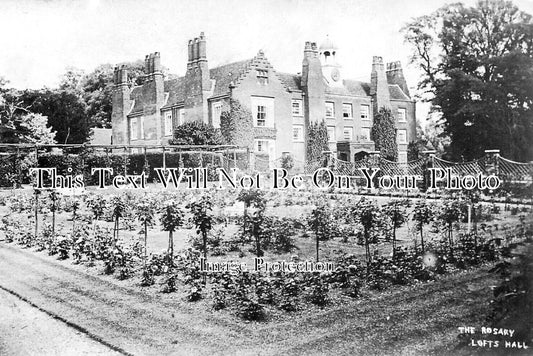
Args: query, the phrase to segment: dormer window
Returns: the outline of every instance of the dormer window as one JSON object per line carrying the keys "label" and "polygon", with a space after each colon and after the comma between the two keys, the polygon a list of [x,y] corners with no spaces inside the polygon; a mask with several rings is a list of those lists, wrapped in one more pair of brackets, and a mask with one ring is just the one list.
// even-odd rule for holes
{"label": "dormer window", "polygon": [[256,72],[258,83],[262,85],[267,85],[268,83],[268,70],[261,69],[257,69]]}

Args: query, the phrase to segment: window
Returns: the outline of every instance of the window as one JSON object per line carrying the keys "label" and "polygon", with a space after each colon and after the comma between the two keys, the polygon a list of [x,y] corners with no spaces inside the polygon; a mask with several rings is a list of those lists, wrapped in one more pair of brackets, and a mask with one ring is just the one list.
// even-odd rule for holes
{"label": "window", "polygon": [[264,153],[268,153],[268,141],[266,140],[256,140],[256,152]]}
{"label": "window", "polygon": [[138,135],[137,126],[137,119],[135,118],[131,118],[130,121],[130,138],[133,139],[137,139]]}
{"label": "window", "polygon": [[217,101],[212,104],[212,126],[216,128],[220,128],[220,119],[222,111],[222,103],[221,101]]}
{"label": "window", "polygon": [[346,118],[352,118],[352,104],[345,104],[347,103],[343,104],[343,117]]}
{"label": "window", "polygon": [[266,126],[266,106],[260,105],[257,106],[256,126],[260,126],[262,127]]}
{"label": "window", "polygon": [[172,136],[173,127],[172,126],[172,112],[170,111],[166,111],[164,114],[164,136]]}
{"label": "window", "polygon": [[254,120],[254,126],[259,127],[274,127],[274,98],[258,97],[251,97],[251,101],[252,113]]}
{"label": "window", "polygon": [[326,107],[326,117],[331,118],[333,118],[335,116],[334,107],[334,103],[332,102],[326,102],[325,109]]}
{"label": "window", "polygon": [[398,114],[398,121],[401,122],[406,122],[406,109],[404,108],[399,108],[397,112]]}
{"label": "window", "polygon": [[256,72],[257,79],[259,84],[263,85],[267,85],[268,83],[268,70],[264,70],[258,69]]}
{"label": "window", "polygon": [[140,138],[143,139],[145,138],[144,129],[144,117],[141,117],[140,120]]}
{"label": "window", "polygon": [[407,152],[399,152],[398,155],[398,161],[401,162],[407,162]]}
{"label": "window", "polygon": [[369,120],[369,106],[367,105],[361,105],[360,110],[361,119],[364,120]]}
{"label": "window", "polygon": [[406,130],[402,130],[402,129],[397,131],[397,143],[404,144],[408,143],[407,142],[407,134]]}
{"label": "window", "polygon": [[302,110],[303,105],[301,104],[303,104],[302,100],[292,100],[292,115],[295,116],[302,116],[303,114],[303,108]]}
{"label": "window", "polygon": [[361,141],[370,141],[370,128],[361,128],[361,133],[359,137]]}
{"label": "window", "polygon": [[334,142],[336,141],[335,132],[335,126],[329,126],[327,127],[328,141],[330,142]]}
{"label": "window", "polygon": [[293,142],[302,142],[304,141],[303,126],[304,125],[293,125]]}
{"label": "window", "polygon": [[343,132],[343,136],[344,140],[348,141],[352,141],[353,137],[353,127],[344,127]]}

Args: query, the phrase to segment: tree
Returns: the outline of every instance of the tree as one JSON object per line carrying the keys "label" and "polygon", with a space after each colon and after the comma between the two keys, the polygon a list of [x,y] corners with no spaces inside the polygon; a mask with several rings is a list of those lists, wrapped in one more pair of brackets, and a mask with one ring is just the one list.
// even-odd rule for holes
{"label": "tree", "polygon": [[238,100],[230,99],[229,110],[225,110],[221,113],[220,122],[220,127],[221,133],[226,143],[243,147],[253,147],[253,124],[252,113],[247,108],[242,106]]}
{"label": "tree", "polygon": [[381,107],[378,112],[374,114],[374,122],[371,131],[371,137],[375,144],[375,149],[380,152],[383,157],[391,161],[396,161],[398,157],[398,149],[396,141],[396,135],[394,118],[389,108]]}
{"label": "tree", "polygon": [[421,200],[414,206],[413,213],[413,219],[415,222],[415,230],[420,231],[420,235],[422,252],[423,254],[425,251],[423,229],[424,225],[429,224],[434,217],[434,207],[430,205],[425,201]]}
{"label": "tree", "polygon": [[54,137],[56,133],[49,127],[47,117],[38,114],[32,113],[21,98],[19,92],[13,89],[4,87],[8,82],[0,77],[0,142],[7,143],[28,143],[51,144],[55,143]]}
{"label": "tree", "polygon": [[18,134],[19,138],[19,142],[23,143],[46,144],[52,144],[56,143],[54,137],[55,139],[56,132],[52,131],[52,128],[47,126],[48,122],[48,118],[40,114],[28,113],[20,117],[20,129]]}
{"label": "tree", "polygon": [[259,257],[263,256],[263,252],[261,248],[262,225],[263,225],[265,218],[264,214],[266,209],[266,199],[263,192],[259,190],[252,190],[244,189],[238,194],[237,200],[244,202],[244,218],[243,227],[245,233],[250,233],[255,240],[256,246],[256,255]]}
{"label": "tree", "polygon": [[[101,64],[91,72],[84,75],[81,79],[79,86],[83,100],[86,105],[86,113],[88,117],[89,127],[111,128],[112,100],[114,81],[113,83],[114,67],[110,64]],[[128,71],[128,81],[131,86],[142,85],[144,78],[144,62],[140,59],[139,61],[122,63],[121,65],[125,65]]]}
{"label": "tree", "polygon": [[203,196],[199,201],[195,201],[190,204],[190,209],[193,216],[193,221],[195,225],[197,234],[201,234],[203,242],[203,250],[204,260],[207,260],[207,241],[208,233],[212,227],[213,218],[211,213],[212,209],[212,202],[208,196]]}
{"label": "tree", "polygon": [[63,90],[40,89],[38,90],[26,90],[19,94],[22,104],[31,111],[48,117],[48,123],[56,133],[56,138],[57,142],[62,144],[73,143],[85,143],[89,138],[89,129],[87,117],[85,111],[85,105],[78,92]]}
{"label": "tree", "polygon": [[101,64],[90,73],[89,73],[84,76],[81,83],[82,96],[86,106],[86,111],[88,118],[90,127],[111,128],[112,99],[114,83],[113,78],[114,68],[109,64]]}
{"label": "tree", "polygon": [[327,126],[323,119],[320,123],[316,122],[311,122],[308,128],[307,153],[307,162],[312,162],[319,161],[322,157],[324,151],[329,151]]}
{"label": "tree", "polygon": [[332,218],[330,209],[328,205],[324,203],[320,202],[311,212],[307,219],[307,223],[310,229],[315,233],[316,253],[316,261],[319,262],[319,240],[326,240],[330,237],[331,233],[330,224]]}
{"label": "tree", "polygon": [[174,245],[173,238],[173,234],[177,229],[183,225],[184,221],[184,215],[183,211],[179,208],[177,202],[173,201],[168,201],[161,210],[160,215],[160,220],[162,227],[164,231],[168,231],[168,257],[169,267],[173,267]]}
{"label": "tree", "polygon": [[443,226],[447,229],[447,233],[449,249],[450,257],[454,258],[453,257],[453,224],[458,222],[464,217],[463,212],[463,202],[456,200],[450,200],[444,202],[438,214],[438,218]]}
{"label": "tree", "polygon": [[143,254],[143,269],[142,284],[146,286],[154,283],[153,277],[153,273],[150,273],[147,268],[147,243],[148,227],[152,227],[155,222],[154,216],[155,210],[153,201],[145,201],[138,204],[135,210],[135,214],[140,223],[141,223],[142,227],[139,233],[143,235],[144,239]]}
{"label": "tree", "polygon": [[85,74],[83,70],[73,67],[67,67],[66,72],[62,75],[59,86],[59,90],[65,91],[73,93],[77,93],[81,94],[82,90],[82,85],[81,87],[82,80]]}
{"label": "tree", "polygon": [[110,197],[110,206],[112,210],[112,217],[114,221],[113,236],[113,247],[116,248],[119,235],[120,228],[119,221],[124,215],[126,211],[127,207],[125,202],[123,198],[119,195],[114,195]]}
{"label": "tree", "polygon": [[171,141],[171,144],[176,145],[221,145],[223,142],[222,136],[219,129],[217,129],[210,125],[199,121],[191,121],[178,126],[174,132],[174,137]]}
{"label": "tree", "polygon": [[388,220],[390,228],[392,231],[393,259],[396,255],[396,230],[404,224],[407,220],[407,213],[406,208],[409,207],[409,199],[404,201],[394,201],[390,202],[384,206],[382,210],[385,217]]}
{"label": "tree", "polygon": [[533,139],[533,70],[533,23],[531,15],[520,11],[511,1],[495,0],[482,0],[473,7],[467,7],[459,3],[444,6],[431,14],[414,19],[403,29],[406,41],[413,46],[412,60],[422,70],[423,78],[419,85],[426,99],[431,101],[434,110],[442,113],[441,125],[445,134],[449,135],[451,140],[446,156],[451,159],[470,159],[480,157],[485,149],[499,148],[504,156],[517,160],[533,160],[533,148],[530,143]]}
{"label": "tree", "polygon": [[379,229],[382,224],[381,212],[378,206],[372,202],[367,200],[361,199],[352,209],[352,214],[357,222],[358,220],[363,227],[363,232],[367,265],[367,274],[370,274],[370,267],[372,260],[370,250],[370,244],[375,240],[372,235],[375,231]]}

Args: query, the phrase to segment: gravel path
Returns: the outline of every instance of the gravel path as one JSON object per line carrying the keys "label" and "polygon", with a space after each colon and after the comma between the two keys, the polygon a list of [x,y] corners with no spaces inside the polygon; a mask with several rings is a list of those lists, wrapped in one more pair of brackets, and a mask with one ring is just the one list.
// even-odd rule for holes
{"label": "gravel path", "polygon": [[121,355],[106,346],[90,338],[86,335],[41,311],[0,288],[0,355],[66,355],[70,356],[87,355]]}

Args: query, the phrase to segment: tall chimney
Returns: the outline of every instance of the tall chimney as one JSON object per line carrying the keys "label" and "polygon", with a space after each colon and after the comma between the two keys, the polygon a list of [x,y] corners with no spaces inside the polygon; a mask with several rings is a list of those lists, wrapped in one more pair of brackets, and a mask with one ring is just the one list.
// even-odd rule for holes
{"label": "tall chimney", "polygon": [[145,76],[148,76],[150,74],[150,70],[149,55],[146,55],[145,57],[145,61],[144,72]]}
{"label": "tall chimney", "polygon": [[201,32],[199,37],[198,48],[198,59],[201,60],[205,60],[207,59],[206,52],[206,39],[204,33],[205,32]]}
{"label": "tall chimney", "polygon": [[189,40],[188,43],[188,60],[187,67],[188,69],[192,67],[193,57],[194,57],[193,48],[193,40]]}
{"label": "tall chimney", "polygon": [[126,65],[121,65],[120,70],[119,69],[120,76],[119,81],[120,79],[120,84],[128,84],[128,71]]}
{"label": "tall chimney", "polygon": [[193,47],[193,62],[196,62],[199,58],[199,40],[198,38],[194,38]]}
{"label": "tall chimney", "polygon": [[160,73],[162,72],[161,67],[161,63],[160,54],[159,52],[155,52],[152,57],[153,68],[153,72],[151,73]]}
{"label": "tall chimney", "polygon": [[378,111],[383,107],[391,109],[390,98],[390,94],[384,65],[382,57],[378,56],[374,56],[372,66],[371,77],[370,94],[373,98],[374,108],[374,114]]}

